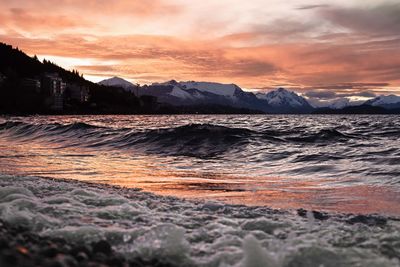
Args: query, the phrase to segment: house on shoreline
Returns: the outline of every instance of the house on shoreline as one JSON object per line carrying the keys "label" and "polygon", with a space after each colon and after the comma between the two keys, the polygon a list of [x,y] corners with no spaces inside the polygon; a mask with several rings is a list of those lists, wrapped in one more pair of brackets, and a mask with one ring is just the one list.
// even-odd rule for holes
{"label": "house on shoreline", "polygon": [[46,73],[42,78],[42,91],[46,94],[50,96],[45,103],[50,106],[51,109],[58,111],[62,111],[64,107],[64,94],[67,85],[59,75],[58,73]]}
{"label": "house on shoreline", "polygon": [[76,84],[68,84],[65,93],[65,100],[69,101],[75,101],[79,103],[84,103],[89,101],[89,96],[90,98],[89,91],[89,90],[87,86]]}
{"label": "house on shoreline", "polygon": [[37,93],[40,93],[41,91],[41,83],[40,79],[32,78],[25,78],[21,80],[21,86],[25,89],[33,91]]}

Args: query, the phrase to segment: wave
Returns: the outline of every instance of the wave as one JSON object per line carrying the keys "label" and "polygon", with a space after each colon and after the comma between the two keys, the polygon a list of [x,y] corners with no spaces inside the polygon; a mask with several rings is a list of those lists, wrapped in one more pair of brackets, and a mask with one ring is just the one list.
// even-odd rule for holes
{"label": "wave", "polygon": [[305,129],[301,131],[294,129],[290,131],[264,130],[256,131],[251,129],[230,127],[210,124],[189,124],[177,127],[154,129],[138,129],[102,127],[81,122],[66,124],[53,123],[45,124],[38,124],[15,121],[8,121],[0,125],[0,134],[7,135],[12,138],[19,138],[26,141],[31,141],[37,139],[58,144],[64,147],[79,146],[94,148],[129,149],[134,149],[152,153],[172,155],[200,157],[216,157],[229,151],[235,150],[254,142],[258,144],[275,143],[308,143],[345,142],[358,136],[343,133],[335,129],[322,129],[316,132],[311,132]]}
{"label": "wave", "polygon": [[149,130],[142,132],[132,132],[124,133],[112,139],[96,144],[98,146],[109,145],[120,148],[133,148],[145,150],[147,152],[159,153],[171,155],[190,156],[203,158],[211,157],[215,157],[224,153],[234,148],[245,144],[249,142],[251,137],[256,133],[247,129],[237,128],[233,128],[208,124],[190,124],[173,128],[169,128]]}
{"label": "wave", "polygon": [[13,138],[19,138],[28,141],[38,139],[58,143],[64,147],[78,144],[75,140],[79,139],[79,145],[86,147],[126,149],[134,148],[148,152],[199,157],[213,157],[225,152],[237,146],[247,143],[256,132],[246,129],[240,128],[236,128],[207,124],[192,124],[171,128],[167,128],[138,131],[126,128],[120,129],[116,129],[96,126],[84,123],[60,124],[56,123],[48,124],[32,124],[20,122],[10,121],[0,125],[0,133],[5,134]]}
{"label": "wave", "polygon": [[323,129],[319,131],[314,133],[308,134],[301,136],[290,137],[286,138],[287,140],[301,142],[311,142],[311,143],[327,141],[346,141],[352,138],[357,138],[356,136],[352,135],[345,134],[335,129]]}

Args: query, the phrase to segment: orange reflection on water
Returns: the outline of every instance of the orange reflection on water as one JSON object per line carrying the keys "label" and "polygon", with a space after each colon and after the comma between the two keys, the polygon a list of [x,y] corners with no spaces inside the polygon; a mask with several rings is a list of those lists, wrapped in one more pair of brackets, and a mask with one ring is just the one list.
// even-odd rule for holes
{"label": "orange reflection on water", "polygon": [[173,158],[148,155],[134,155],[126,153],[110,151],[106,152],[93,149],[73,148],[61,148],[54,145],[41,143],[21,142],[10,147],[7,140],[0,140],[1,157],[0,166],[0,172],[10,174],[40,176],[88,181],[141,189],[163,195],[171,195],[185,198],[205,200],[216,200],[234,204],[256,205],[267,206],[274,208],[291,209],[302,208],[335,212],[358,213],[376,213],[392,215],[400,215],[400,195],[389,187],[382,186],[376,187],[367,185],[327,186],[327,180],[293,178],[289,177],[267,176],[254,176],[221,172],[217,170],[199,171],[184,169],[171,168],[170,164]]}

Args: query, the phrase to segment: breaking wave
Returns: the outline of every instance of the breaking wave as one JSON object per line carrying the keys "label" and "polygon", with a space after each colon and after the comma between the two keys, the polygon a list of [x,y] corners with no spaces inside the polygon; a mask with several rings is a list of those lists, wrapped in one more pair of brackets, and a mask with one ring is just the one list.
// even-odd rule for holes
{"label": "breaking wave", "polygon": [[353,135],[345,134],[335,129],[325,129],[311,132],[283,131],[269,130],[257,131],[245,128],[238,128],[209,124],[190,124],[169,128],[138,130],[126,128],[119,129],[92,125],[81,122],[69,124],[50,123],[46,124],[33,124],[15,121],[8,121],[0,125],[0,134],[25,140],[39,140],[66,145],[78,145],[88,147],[123,149],[135,149],[163,154],[177,155],[199,157],[212,157],[236,148],[244,147],[251,142],[268,143],[274,142],[303,143],[344,142],[357,137]]}

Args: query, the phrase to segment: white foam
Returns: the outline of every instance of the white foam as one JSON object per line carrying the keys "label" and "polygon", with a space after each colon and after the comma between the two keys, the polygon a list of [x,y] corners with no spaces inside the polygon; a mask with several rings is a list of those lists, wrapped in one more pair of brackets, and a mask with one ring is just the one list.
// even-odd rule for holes
{"label": "white foam", "polygon": [[317,220],[310,212],[305,218],[289,212],[274,212],[266,208],[253,208],[242,206],[231,206],[220,203],[183,201],[175,198],[157,196],[147,193],[104,186],[28,177],[9,177],[0,177],[0,219],[15,226],[24,226],[44,236],[59,237],[75,243],[88,243],[105,239],[120,253],[128,258],[139,256],[146,259],[161,258],[176,266],[244,266],[248,267],[261,266],[400,266],[399,259],[393,255],[400,255],[400,226],[398,221],[388,219],[387,225],[382,226],[352,225],[344,222],[346,216],[334,216],[324,221]]}

